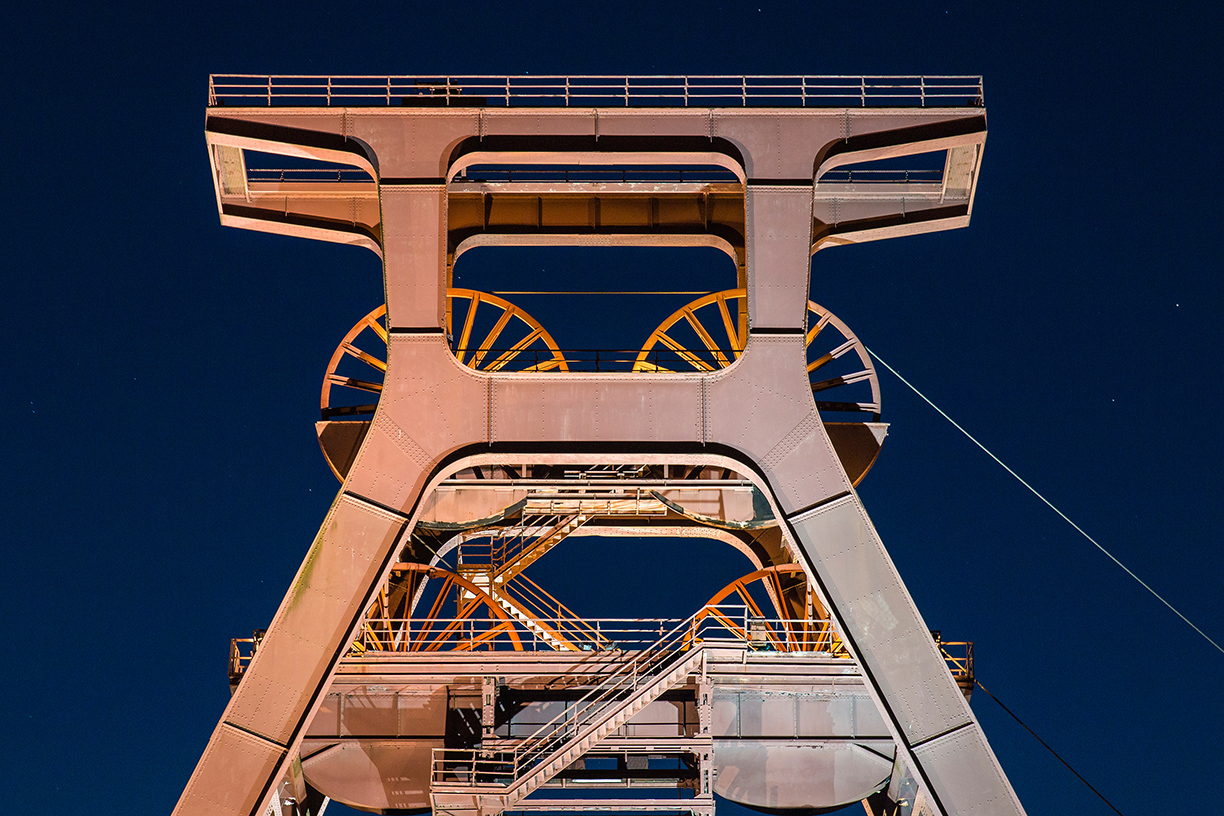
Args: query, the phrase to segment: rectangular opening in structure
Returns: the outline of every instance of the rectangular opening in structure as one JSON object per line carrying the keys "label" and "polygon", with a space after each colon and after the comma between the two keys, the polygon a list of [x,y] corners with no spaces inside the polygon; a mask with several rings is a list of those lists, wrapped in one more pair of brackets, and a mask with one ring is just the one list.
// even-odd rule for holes
{"label": "rectangular opening in structure", "polygon": [[525,371],[700,371],[727,366],[743,348],[746,306],[736,260],[717,246],[479,246],[462,252],[455,261],[448,301],[448,334],[459,361],[486,370]]}

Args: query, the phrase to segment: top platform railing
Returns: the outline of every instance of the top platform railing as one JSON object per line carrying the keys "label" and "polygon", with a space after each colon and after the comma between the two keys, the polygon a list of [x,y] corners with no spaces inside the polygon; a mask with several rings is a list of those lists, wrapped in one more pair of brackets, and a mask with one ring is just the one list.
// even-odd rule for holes
{"label": "top platform railing", "polygon": [[209,106],[327,107],[677,107],[983,107],[982,77],[978,76],[420,76],[218,75],[209,76]]}

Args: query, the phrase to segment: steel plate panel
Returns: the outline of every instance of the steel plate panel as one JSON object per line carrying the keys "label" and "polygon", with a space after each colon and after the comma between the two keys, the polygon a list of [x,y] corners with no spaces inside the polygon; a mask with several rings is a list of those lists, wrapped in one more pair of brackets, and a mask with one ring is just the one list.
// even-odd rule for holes
{"label": "steel plate panel", "polygon": [[755,330],[786,328],[800,330],[804,329],[811,258],[812,219],[812,186],[784,186],[774,187],[749,184],[746,189],[746,217],[749,325]]}
{"label": "steel plate panel", "polygon": [[510,135],[583,136],[594,136],[596,132],[596,113],[590,108],[533,109],[529,112],[511,108],[489,108],[481,110],[483,136]]}
{"label": "steel plate panel", "polygon": [[931,741],[915,749],[913,753],[944,805],[946,816],[1017,816],[1025,813],[979,728],[975,725]]}
{"label": "steel plate panel", "polygon": [[758,742],[716,740],[714,744],[714,761],[718,771],[714,787],[717,794],[744,805],[761,808],[814,810],[820,808],[830,808],[859,801],[882,787],[891,773],[893,762],[857,745],[842,743],[797,745],[767,741]]}
{"label": "steel plate panel", "polygon": [[739,724],[739,709],[738,700],[732,695],[723,696],[716,693],[711,714],[711,732],[714,737],[738,737],[740,733]]}
{"label": "steel plate panel", "polygon": [[334,692],[327,694],[312,718],[306,733],[307,737],[319,737],[334,736],[340,734],[340,723],[341,695]]}
{"label": "steel plate panel", "polygon": [[284,753],[280,748],[231,727],[223,722],[216,729],[209,744],[174,811],[174,816],[248,816],[261,805],[259,793],[263,785],[250,786],[249,780],[266,778],[272,774]]}
{"label": "steel plate panel", "polygon": [[377,811],[400,809],[411,811],[429,807],[428,786],[432,749],[443,747],[443,740],[364,741],[359,743],[345,743],[323,751],[303,761],[302,766],[306,781],[322,793],[346,806]]}
{"label": "steel plate panel", "polygon": [[487,386],[481,375],[457,363],[441,334],[392,334],[388,343],[388,372],[374,420],[346,482],[346,489],[387,506],[411,511],[410,497],[415,497],[429,471],[444,454],[462,445],[487,440]]}
{"label": "steel plate panel", "polygon": [[657,110],[602,108],[598,110],[599,120],[599,132],[601,136],[624,135],[679,136],[710,136],[710,112],[705,109],[687,109]]}
{"label": "steel plate panel", "polygon": [[621,378],[579,379],[563,376],[528,375],[496,377],[492,385],[493,441],[627,442],[632,441],[701,441],[701,385],[698,379],[638,374]]}
{"label": "steel plate panel", "polygon": [[382,213],[382,241],[386,281],[387,325],[394,328],[442,328],[444,324],[444,286],[446,261],[446,190],[442,183],[432,185],[380,186]]}
{"label": "steel plate panel", "polygon": [[479,134],[479,114],[477,109],[453,107],[421,108],[392,108],[351,109],[346,110],[347,135],[359,138],[371,147],[376,155],[380,178],[403,178],[416,179],[444,177],[452,148],[465,138]]}
{"label": "steel plate panel", "polygon": [[227,708],[224,720],[287,745],[337,655],[344,649],[352,622],[364,608],[366,590],[378,580],[383,562],[398,538],[405,521],[342,496],[337,500]]}
{"label": "steel plate panel", "polygon": [[858,651],[858,657],[897,717],[898,724],[910,742],[917,742],[969,722],[973,718],[933,640],[857,498],[852,496],[813,510],[793,520],[800,544],[828,591],[829,600],[841,616]]}
{"label": "steel plate panel", "polygon": [[743,144],[750,151],[752,159],[750,177],[764,179],[811,179],[816,154],[828,142],[843,137],[845,112],[839,109],[754,111],[750,109],[719,109],[714,116],[715,135]]}
{"label": "steel plate panel", "polygon": [[815,409],[807,376],[804,340],[803,336],[751,336],[741,361],[710,380],[707,402],[707,439],[731,445],[749,454],[765,473],[785,513],[851,489],[849,483]]}
{"label": "steel plate panel", "polygon": [[352,693],[343,695],[341,714],[341,736],[396,736],[398,732],[399,715],[397,695],[389,694]]}

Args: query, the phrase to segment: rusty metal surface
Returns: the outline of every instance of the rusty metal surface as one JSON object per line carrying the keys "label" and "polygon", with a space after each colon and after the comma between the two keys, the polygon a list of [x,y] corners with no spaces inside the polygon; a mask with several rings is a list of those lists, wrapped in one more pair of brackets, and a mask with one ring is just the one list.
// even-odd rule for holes
{"label": "rusty metal surface", "polygon": [[[473,465],[506,463],[515,457],[547,462],[702,461],[743,472],[771,503],[793,558],[803,564],[863,671],[864,687],[903,759],[910,763],[942,812],[1022,813],[1018,803],[865,514],[816,409],[806,374],[804,334],[810,254],[823,246],[961,226],[969,217],[986,125],[978,107],[861,110],[592,108],[560,111],[453,107],[384,109],[210,109],[206,129],[223,224],[367,246],[383,256],[388,310],[388,365],[379,406],[334,506],[176,809],[176,814],[257,813],[287,772],[374,594],[387,579],[403,534],[421,514],[421,501],[442,481]],[[475,142],[502,139],[503,161],[564,164],[577,149],[612,163],[640,160],[626,145],[699,163],[711,147],[741,164],[750,335],[739,360],[709,374],[519,374],[478,372],[459,364],[445,340],[446,282],[453,253],[447,219],[453,165]],[[915,213],[904,189],[861,190],[822,181],[823,174],[851,163],[949,149],[950,190]],[[366,171],[378,191],[379,221],[374,223],[367,190],[286,180],[264,190],[241,183],[234,148],[339,163]],[[863,784],[860,771],[838,775],[842,754],[832,752],[832,798]],[[581,207],[561,208],[557,226],[573,230]],[[744,787],[773,797],[769,775]],[[778,713],[759,727],[772,729],[792,714]],[[586,229],[611,229],[603,219],[592,225],[588,201]],[[579,756],[583,746],[575,742],[563,756]]]}

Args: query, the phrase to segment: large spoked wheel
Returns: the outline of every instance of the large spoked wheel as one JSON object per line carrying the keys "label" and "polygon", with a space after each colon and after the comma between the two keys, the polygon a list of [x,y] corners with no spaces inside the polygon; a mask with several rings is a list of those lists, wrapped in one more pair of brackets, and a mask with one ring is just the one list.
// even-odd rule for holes
{"label": "large spoked wheel", "polygon": [[[490,294],[466,289],[451,289],[448,293],[447,328],[451,348],[459,362],[471,368],[484,371],[568,371],[568,364],[552,337],[531,315],[508,301]],[[321,395],[322,420],[368,417],[376,408],[387,366],[386,306],[382,305],[367,314],[347,333],[330,360],[324,377]]]}
{"label": "large spoked wheel", "polygon": [[[825,651],[839,656],[847,653],[833,627],[826,609],[813,592],[801,567],[795,564],[782,564],[751,572],[728,585],[709,599],[697,619],[713,615],[719,623],[758,647],[779,651]],[[748,614],[742,619],[729,610],[733,607],[742,607]]]}
{"label": "large spoked wheel", "polygon": [[648,339],[635,360],[634,371],[711,371],[726,367],[741,355],[747,335],[747,313],[744,288],[713,293],[697,299],[678,310],[660,324]]}
{"label": "large spoked wheel", "polygon": [[467,289],[450,289],[448,293],[447,330],[452,349],[460,362],[472,368],[487,371],[568,371],[568,363],[550,334],[528,313],[506,300],[490,294]]}
{"label": "large spoked wheel", "polygon": [[[734,289],[705,295],[678,310],[661,323],[644,344],[635,361],[634,371],[712,371],[727,367],[742,354],[747,336],[746,290]],[[817,407],[823,414],[845,415],[859,421],[878,422],[880,417],[880,394],[878,377],[867,350],[845,323],[819,304],[808,301],[809,329],[806,336],[808,371]]]}
{"label": "large spoked wheel", "polygon": [[[320,405],[321,419],[316,428],[323,454],[337,478],[343,480],[351,468],[381,397],[387,364],[388,333],[385,304],[371,311],[349,330],[330,359],[323,380]],[[483,371],[525,371],[568,370],[567,362],[548,332],[528,314],[507,301],[490,294],[463,289],[453,289],[448,292],[447,325],[451,349],[462,364]],[[458,337],[451,329],[452,324],[460,326]]]}
{"label": "large spoked wheel", "polygon": [[[394,569],[387,585],[382,588],[368,612],[351,650],[357,655],[368,652],[459,651],[506,648],[522,651],[523,643],[515,623],[487,592],[463,576],[445,569],[421,564],[399,564]],[[421,608],[429,610],[421,615]]]}
{"label": "large spoked wheel", "polygon": [[385,323],[386,307],[381,305],[362,318],[345,336],[329,361],[323,381],[321,396],[321,417],[324,421],[371,415],[374,411],[383,387],[383,380],[387,366],[386,361],[388,334]]}

